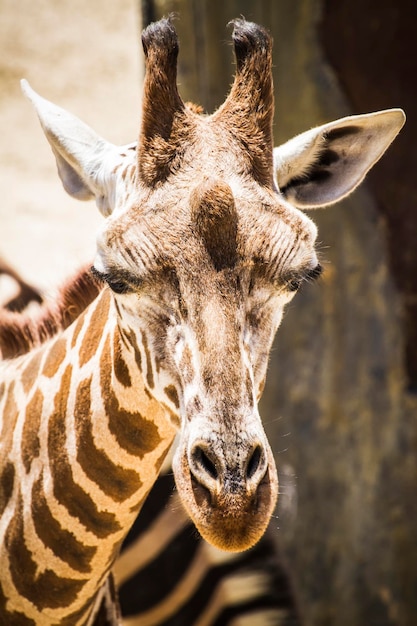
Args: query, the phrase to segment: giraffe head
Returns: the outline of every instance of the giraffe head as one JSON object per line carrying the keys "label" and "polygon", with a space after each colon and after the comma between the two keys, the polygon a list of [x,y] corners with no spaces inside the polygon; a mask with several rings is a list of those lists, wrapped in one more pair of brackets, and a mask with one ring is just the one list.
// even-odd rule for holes
{"label": "giraffe head", "polygon": [[202,535],[215,546],[233,551],[251,547],[265,531],[277,499],[278,483],[274,459],[261,423],[257,405],[264,385],[268,355],[284,309],[303,281],[319,276],[320,268],[315,248],[316,226],[300,209],[331,204],[352,191],[390,143],[403,124],[403,113],[397,110],[347,118],[313,129],[273,151],[272,139],[273,97],[271,69],[271,38],[262,27],[240,20],[234,22],[233,38],[236,58],[236,73],[233,86],[223,105],[209,117],[182,102],[176,86],[177,36],[169,19],[150,25],[142,36],[147,65],[143,100],[142,125],[138,143],[119,149],[103,140],[79,120],[36,95],[26,84],[24,89],[35,106],[56,157],[60,176],[67,191],[79,199],[94,197],[106,219],[98,238],[95,267],[114,293],[119,325],[132,350],[137,352],[149,392],[164,404],[179,426],[180,436],[173,464],[178,491],[186,509]]}

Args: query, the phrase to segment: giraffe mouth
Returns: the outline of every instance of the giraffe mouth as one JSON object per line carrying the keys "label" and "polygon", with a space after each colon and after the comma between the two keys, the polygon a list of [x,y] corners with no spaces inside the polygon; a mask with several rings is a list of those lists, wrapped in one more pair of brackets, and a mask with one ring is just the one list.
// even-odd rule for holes
{"label": "giraffe mouth", "polygon": [[268,454],[268,463],[264,472],[256,487],[250,486],[240,477],[230,477],[226,480],[203,484],[190,469],[186,453],[177,450],[173,465],[177,489],[185,509],[202,537],[215,547],[226,551],[237,552],[249,549],[256,544],[265,532],[276,504],[278,493],[278,479],[272,453]]}
{"label": "giraffe mouth", "polygon": [[192,512],[191,516],[200,534],[210,543],[223,550],[238,552],[251,548],[261,537],[267,528],[276,500],[268,471],[255,493],[248,495],[242,487],[239,491],[226,490],[217,494],[212,493],[191,477],[193,493],[198,512]]}

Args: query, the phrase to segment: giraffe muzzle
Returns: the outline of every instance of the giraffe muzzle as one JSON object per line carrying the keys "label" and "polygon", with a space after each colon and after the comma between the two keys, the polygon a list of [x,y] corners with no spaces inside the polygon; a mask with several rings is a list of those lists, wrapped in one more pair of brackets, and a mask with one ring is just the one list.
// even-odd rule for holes
{"label": "giraffe muzzle", "polygon": [[200,534],[210,543],[218,548],[229,551],[242,551],[250,548],[261,538],[267,527],[276,503],[278,491],[278,479],[273,455],[267,441],[256,437],[248,437],[247,430],[219,443],[209,435],[205,438],[199,436],[192,440],[186,437],[178,446],[173,462],[174,474],[179,495],[185,508]]}

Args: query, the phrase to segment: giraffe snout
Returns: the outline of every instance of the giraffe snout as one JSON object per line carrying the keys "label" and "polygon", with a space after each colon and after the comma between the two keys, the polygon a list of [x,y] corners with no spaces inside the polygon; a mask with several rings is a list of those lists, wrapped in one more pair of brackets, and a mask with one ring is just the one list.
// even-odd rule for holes
{"label": "giraffe snout", "polygon": [[250,436],[247,429],[225,433],[222,438],[209,433],[205,437],[198,428],[194,437],[190,436],[180,443],[174,456],[173,465],[176,484],[182,502],[201,535],[210,543],[218,548],[230,551],[241,551],[252,547],[259,539],[265,531],[276,503],[278,492],[278,479],[273,455],[267,441],[255,432]]}

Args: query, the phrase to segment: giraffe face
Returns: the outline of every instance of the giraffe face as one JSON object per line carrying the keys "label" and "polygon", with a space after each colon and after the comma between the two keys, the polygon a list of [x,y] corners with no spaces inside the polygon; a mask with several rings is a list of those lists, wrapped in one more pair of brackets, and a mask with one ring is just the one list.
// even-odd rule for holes
{"label": "giraffe face", "polygon": [[[120,317],[119,324],[124,335],[139,353],[148,390],[175,415],[180,427],[180,439],[174,462],[176,482],[185,507],[202,535],[217,546],[231,550],[247,549],[260,538],[267,525],[277,497],[277,475],[274,460],[263,429],[257,406],[264,384],[269,352],[285,306],[292,298],[301,282],[319,273],[315,248],[316,229],[311,221],[284,201],[278,193],[253,182],[219,171],[216,178],[204,177],[189,191],[183,186],[183,173],[165,183],[152,193],[146,190],[131,208],[109,218],[98,241],[98,253],[95,266],[113,289]],[[195,172],[198,158],[197,151],[192,159]],[[172,208],[172,195],[177,183],[175,202]]]}

